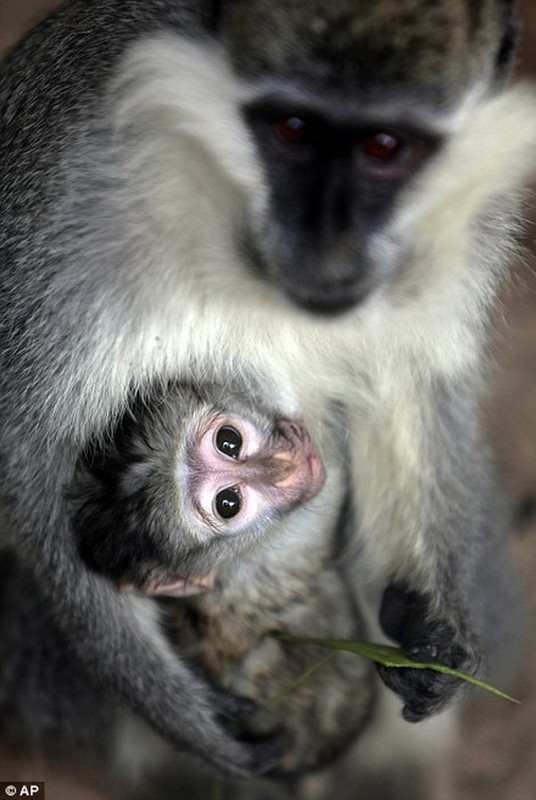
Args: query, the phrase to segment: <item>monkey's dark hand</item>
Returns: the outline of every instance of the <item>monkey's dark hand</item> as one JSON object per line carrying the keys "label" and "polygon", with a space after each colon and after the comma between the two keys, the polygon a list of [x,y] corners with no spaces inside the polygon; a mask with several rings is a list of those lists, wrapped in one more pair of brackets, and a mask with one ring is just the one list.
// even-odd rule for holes
{"label": "monkey's dark hand", "polygon": [[[391,585],[385,590],[380,611],[380,624],[387,635],[399,643],[408,657],[419,662],[438,662],[450,667],[474,673],[479,660],[471,655],[474,651],[470,643],[462,640],[460,633],[447,623],[430,615],[429,602],[426,596],[399,585]],[[431,670],[378,667],[379,674],[386,686],[400,696],[404,702],[402,716],[406,721],[417,722],[442,709],[463,684],[462,680]]]}
{"label": "monkey's dark hand", "polygon": [[220,740],[217,752],[212,750],[209,758],[206,752],[205,757],[219,773],[235,778],[249,778],[255,775],[263,775],[272,771],[280,763],[285,751],[285,742],[276,736],[253,736],[246,732],[247,722],[257,711],[257,705],[247,697],[240,697],[229,692],[212,688],[212,699],[215,705],[215,721],[220,727]]}

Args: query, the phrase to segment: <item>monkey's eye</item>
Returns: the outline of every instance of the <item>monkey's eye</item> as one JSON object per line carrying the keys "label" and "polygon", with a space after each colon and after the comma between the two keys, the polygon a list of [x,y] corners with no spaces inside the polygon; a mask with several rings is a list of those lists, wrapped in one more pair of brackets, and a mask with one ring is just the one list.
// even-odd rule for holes
{"label": "monkey's eye", "polygon": [[243,439],[241,433],[234,427],[230,425],[224,425],[216,431],[215,441],[215,445],[219,452],[234,459],[237,459],[243,445]]}
{"label": "monkey's eye", "polygon": [[368,134],[362,139],[361,144],[362,150],[367,157],[376,161],[382,162],[386,162],[391,160],[398,155],[403,145],[402,140],[398,137],[385,131],[376,131]]}
{"label": "monkey's eye", "polygon": [[217,515],[225,520],[230,519],[238,515],[242,507],[242,497],[240,491],[237,487],[229,487],[218,492],[215,497],[214,502],[214,509]]}
{"label": "monkey's eye", "polygon": [[278,118],[275,124],[277,136],[283,142],[287,144],[304,144],[308,143],[309,137],[309,126],[304,120],[297,116],[290,116]]}

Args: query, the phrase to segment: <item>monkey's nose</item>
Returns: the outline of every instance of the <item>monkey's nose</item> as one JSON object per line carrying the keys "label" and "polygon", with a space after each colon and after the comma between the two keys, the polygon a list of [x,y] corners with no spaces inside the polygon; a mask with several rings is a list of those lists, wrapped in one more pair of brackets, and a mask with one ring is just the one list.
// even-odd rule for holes
{"label": "monkey's nose", "polygon": [[283,454],[279,454],[271,457],[268,467],[268,474],[270,483],[274,486],[280,488],[289,480],[296,470],[297,466],[296,461]]}

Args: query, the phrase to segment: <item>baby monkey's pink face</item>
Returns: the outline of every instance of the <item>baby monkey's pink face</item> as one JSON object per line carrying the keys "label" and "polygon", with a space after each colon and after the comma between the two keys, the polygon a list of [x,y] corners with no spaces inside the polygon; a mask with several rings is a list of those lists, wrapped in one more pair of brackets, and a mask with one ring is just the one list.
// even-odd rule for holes
{"label": "baby monkey's pink face", "polygon": [[[181,596],[207,591],[214,587],[219,567],[230,558],[236,558],[269,530],[271,524],[296,507],[312,499],[322,488],[325,478],[324,469],[302,421],[259,417],[258,423],[240,414],[211,412],[204,408],[191,422],[188,432],[175,456],[174,481],[177,491],[177,517],[179,521],[180,543],[185,549],[179,555],[180,564],[174,566],[170,563],[151,572],[151,577],[143,582],[141,593]],[[122,591],[131,591],[133,586],[129,583]]]}
{"label": "baby monkey's pink face", "polygon": [[190,455],[187,481],[192,513],[200,523],[215,532],[230,534],[280,516],[295,507],[313,498],[321,489],[325,477],[323,467],[304,426],[300,421],[280,420],[269,436],[249,420],[236,416],[230,415],[212,420],[200,437],[195,453]]}

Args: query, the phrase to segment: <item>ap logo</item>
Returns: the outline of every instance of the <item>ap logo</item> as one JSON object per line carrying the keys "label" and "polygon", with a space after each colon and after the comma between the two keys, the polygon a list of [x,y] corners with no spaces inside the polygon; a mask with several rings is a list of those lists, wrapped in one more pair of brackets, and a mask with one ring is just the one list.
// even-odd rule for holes
{"label": "ap logo", "polygon": [[9,798],[22,797],[34,798],[36,800],[44,799],[44,783],[39,783],[31,784],[19,782],[15,782],[11,783],[0,783],[0,793],[3,789],[3,794]]}

